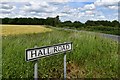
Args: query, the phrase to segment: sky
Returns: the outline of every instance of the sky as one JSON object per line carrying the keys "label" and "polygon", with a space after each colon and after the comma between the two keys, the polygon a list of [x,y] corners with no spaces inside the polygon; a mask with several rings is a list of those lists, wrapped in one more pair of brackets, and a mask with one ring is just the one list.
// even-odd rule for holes
{"label": "sky", "polygon": [[0,3],[0,18],[8,17],[11,18],[15,18],[24,17],[29,18],[27,17],[35,18],[33,17],[39,18],[56,17],[58,14],[61,21],[65,21],[69,20],[73,22],[75,21],[79,21],[84,23],[85,22],[88,20],[110,20],[108,21],[118,20],[118,4],[119,0],[2,0]]}

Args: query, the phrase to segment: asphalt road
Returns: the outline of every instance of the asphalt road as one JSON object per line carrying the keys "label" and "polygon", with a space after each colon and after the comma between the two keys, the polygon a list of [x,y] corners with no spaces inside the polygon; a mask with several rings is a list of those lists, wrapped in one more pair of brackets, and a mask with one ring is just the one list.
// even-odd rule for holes
{"label": "asphalt road", "polygon": [[[98,35],[103,37],[111,39],[116,41],[120,41],[120,36],[116,35],[107,34],[103,33],[97,33]],[[71,29],[61,28],[52,27],[52,28],[59,29],[60,31],[60,29],[73,31],[80,32],[88,32],[92,34],[95,34],[97,32],[88,31],[76,30]]]}

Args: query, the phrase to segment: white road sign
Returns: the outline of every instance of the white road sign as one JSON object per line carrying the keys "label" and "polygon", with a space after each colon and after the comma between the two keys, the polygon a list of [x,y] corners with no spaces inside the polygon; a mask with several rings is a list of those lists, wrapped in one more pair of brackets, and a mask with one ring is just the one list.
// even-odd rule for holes
{"label": "white road sign", "polygon": [[62,52],[64,52],[72,50],[72,43],[62,43],[64,44],[59,44],[51,46],[47,46],[38,48],[28,49],[26,51],[26,58],[25,56],[26,60],[27,61],[32,61],[37,59],[38,58],[52,55]]}

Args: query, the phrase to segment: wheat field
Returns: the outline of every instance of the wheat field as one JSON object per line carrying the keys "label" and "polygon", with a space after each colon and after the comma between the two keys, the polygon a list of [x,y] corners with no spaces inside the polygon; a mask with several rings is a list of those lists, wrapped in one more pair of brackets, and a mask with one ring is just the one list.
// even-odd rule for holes
{"label": "wheat field", "polygon": [[24,34],[37,33],[41,33],[45,32],[52,31],[51,29],[47,28],[43,27],[45,26],[33,25],[1,25],[2,29],[2,34],[0,35],[4,36],[13,35]]}

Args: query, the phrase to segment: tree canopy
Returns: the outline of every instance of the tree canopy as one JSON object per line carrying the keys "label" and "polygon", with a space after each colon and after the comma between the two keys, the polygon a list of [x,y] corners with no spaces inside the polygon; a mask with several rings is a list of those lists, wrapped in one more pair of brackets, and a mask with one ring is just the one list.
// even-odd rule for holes
{"label": "tree canopy", "polygon": [[120,27],[119,24],[120,26],[120,24],[117,20],[111,21],[103,20],[99,21],[101,20],[95,21],[89,20],[84,23],[82,23],[79,21],[73,21],[75,22],[67,21],[61,22],[59,18],[59,16],[57,16],[53,18],[49,17],[45,19],[41,18],[1,18],[2,22],[2,24],[12,24],[27,25],[48,25],[56,27],[56,26],[60,27],[64,27],[77,28],[88,26],[106,26],[115,27]]}

